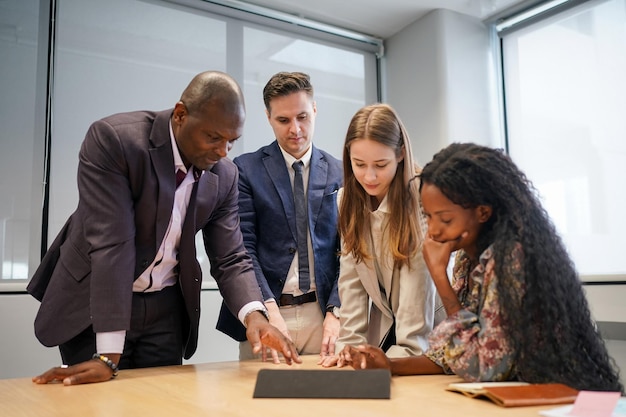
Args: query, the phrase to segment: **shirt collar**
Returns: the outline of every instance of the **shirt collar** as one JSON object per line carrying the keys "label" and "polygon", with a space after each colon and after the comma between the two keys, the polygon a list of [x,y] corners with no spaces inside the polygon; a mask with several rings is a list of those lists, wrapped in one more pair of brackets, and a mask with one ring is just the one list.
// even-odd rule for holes
{"label": "shirt collar", "polygon": [[187,169],[184,164],[174,136],[173,131],[172,125],[170,119],[169,126],[169,131],[172,149],[174,158],[175,171],[176,173],[179,169],[186,173],[187,173]]}
{"label": "shirt collar", "polygon": [[312,144],[309,148],[301,158],[297,159],[288,153],[279,145],[279,149],[280,149],[285,161],[288,168],[291,168],[293,163],[298,160],[303,162],[304,168],[305,170],[309,166],[312,154]]}
{"label": "shirt collar", "polygon": [[[171,120],[169,122],[169,130],[174,159],[174,163],[175,167],[174,172],[181,170],[187,174],[188,171],[182,160],[175,137],[173,131]],[[193,170],[194,180],[197,181],[200,177],[202,175],[203,171],[193,166]]]}
{"label": "shirt collar", "polygon": [[388,193],[387,193],[381,202],[376,210],[374,210],[374,212],[389,213],[390,213],[390,211],[388,203]]}

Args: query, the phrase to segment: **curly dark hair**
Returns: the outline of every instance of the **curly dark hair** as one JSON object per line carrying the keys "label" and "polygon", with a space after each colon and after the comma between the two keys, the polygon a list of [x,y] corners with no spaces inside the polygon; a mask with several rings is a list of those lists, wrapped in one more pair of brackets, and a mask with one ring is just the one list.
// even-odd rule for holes
{"label": "curly dark hair", "polygon": [[[420,188],[425,183],[434,185],[452,202],[465,208],[487,205],[492,207],[493,214],[481,231],[477,244],[478,253],[482,253],[489,245],[493,245],[496,272],[501,301],[504,328],[515,354],[516,378],[533,383],[560,382],[578,389],[606,391],[624,391],[615,362],[609,356],[604,343],[591,317],[586,298],[573,262],[547,213],[542,206],[535,189],[526,176],[503,151],[470,143],[455,143],[442,150],[422,169]],[[515,272],[509,261],[515,247],[521,244],[523,251],[523,266],[520,272]],[[519,280],[526,292],[521,298],[515,289],[520,285],[512,285]]]}

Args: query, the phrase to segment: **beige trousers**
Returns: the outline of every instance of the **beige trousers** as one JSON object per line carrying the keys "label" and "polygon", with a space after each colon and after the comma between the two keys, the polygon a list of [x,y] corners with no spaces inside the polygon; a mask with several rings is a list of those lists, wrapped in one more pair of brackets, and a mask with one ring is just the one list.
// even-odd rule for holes
{"label": "beige trousers", "polygon": [[[320,309],[318,302],[312,302],[300,305],[280,307],[280,312],[286,324],[287,328],[299,354],[319,354],[321,350],[321,346],[323,335],[323,323],[324,317]],[[239,359],[243,360],[259,358],[261,354],[253,355],[251,345],[248,341],[240,342],[239,349]]]}

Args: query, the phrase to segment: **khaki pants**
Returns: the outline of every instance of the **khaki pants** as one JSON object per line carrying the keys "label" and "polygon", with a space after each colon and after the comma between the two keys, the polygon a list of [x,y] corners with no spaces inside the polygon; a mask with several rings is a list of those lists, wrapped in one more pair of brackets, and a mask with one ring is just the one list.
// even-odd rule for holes
{"label": "khaki pants", "polygon": [[[321,350],[321,346],[323,334],[323,316],[318,302],[312,302],[300,305],[280,307],[280,312],[286,324],[292,339],[299,354],[319,354]],[[248,341],[240,342],[239,349],[239,359],[243,360],[259,358],[261,354],[253,355],[251,345]]]}

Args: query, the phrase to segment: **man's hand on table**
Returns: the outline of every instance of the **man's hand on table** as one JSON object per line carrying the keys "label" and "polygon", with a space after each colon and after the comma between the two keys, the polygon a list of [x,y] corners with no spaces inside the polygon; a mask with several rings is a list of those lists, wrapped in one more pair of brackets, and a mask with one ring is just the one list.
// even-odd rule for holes
{"label": "man's hand on table", "polygon": [[294,343],[290,340],[278,329],[269,323],[266,317],[259,311],[254,311],[247,316],[246,321],[246,336],[252,347],[254,355],[260,353],[264,346],[277,351],[281,352],[287,364],[291,365],[293,362],[302,363],[297,351]]}
{"label": "man's hand on table", "polygon": [[[99,359],[92,359],[75,365],[69,366],[64,365],[59,367],[55,367],[38,376],[32,378],[33,383],[44,384],[51,382],[61,381],[65,386],[108,381],[113,378],[113,370]],[[121,354],[106,354],[105,356],[116,364],[119,363]]]}

